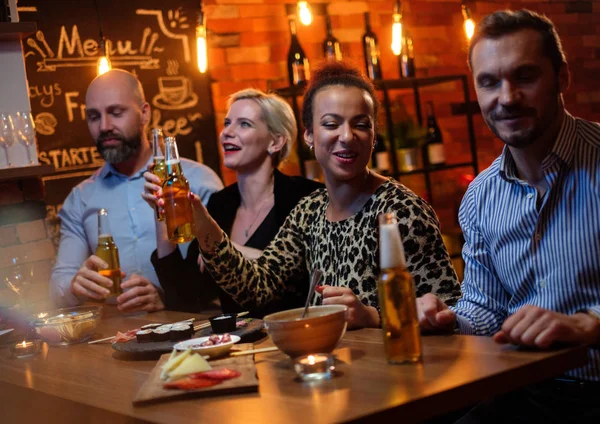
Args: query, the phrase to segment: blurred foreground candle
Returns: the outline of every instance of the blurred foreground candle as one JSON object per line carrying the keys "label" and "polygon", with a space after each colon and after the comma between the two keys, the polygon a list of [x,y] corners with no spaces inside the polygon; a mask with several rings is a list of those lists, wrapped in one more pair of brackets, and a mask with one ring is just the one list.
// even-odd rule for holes
{"label": "blurred foreground candle", "polygon": [[39,353],[42,342],[39,340],[22,340],[24,341],[14,344],[16,345],[11,346],[10,350],[13,355],[18,358],[25,358],[33,356]]}
{"label": "blurred foreground candle", "polygon": [[328,354],[319,353],[300,357],[294,360],[294,369],[300,378],[305,381],[311,381],[327,379],[331,378],[332,374],[331,372],[335,369],[333,357]]}

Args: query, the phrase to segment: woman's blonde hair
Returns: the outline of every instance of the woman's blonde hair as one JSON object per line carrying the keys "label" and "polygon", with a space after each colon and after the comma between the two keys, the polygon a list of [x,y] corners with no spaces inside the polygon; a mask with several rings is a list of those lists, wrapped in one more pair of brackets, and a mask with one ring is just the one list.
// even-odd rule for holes
{"label": "woman's blonde hair", "polygon": [[249,88],[233,93],[228,99],[227,105],[229,109],[233,103],[240,100],[249,99],[253,100],[260,106],[261,110],[262,118],[271,134],[275,136],[283,136],[286,142],[280,151],[275,152],[271,155],[275,168],[290,155],[291,148],[297,137],[298,132],[296,120],[289,104],[279,96],[271,93],[267,94],[257,89]]}

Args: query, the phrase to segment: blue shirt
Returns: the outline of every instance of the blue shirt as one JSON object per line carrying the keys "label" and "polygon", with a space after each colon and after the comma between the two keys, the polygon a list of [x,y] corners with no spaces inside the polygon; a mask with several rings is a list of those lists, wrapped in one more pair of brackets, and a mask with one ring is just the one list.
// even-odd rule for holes
{"label": "blue shirt", "polygon": [[[492,335],[500,329],[505,319],[525,305],[532,305],[570,315],[585,309],[600,313],[600,124],[572,117],[567,112],[554,146],[541,165],[548,187],[544,196],[540,199],[536,188],[518,178],[514,160],[506,147],[500,157],[474,180],[466,192],[459,213],[459,219],[466,241],[462,251],[465,264],[465,277],[462,286],[463,296],[453,309],[458,317],[459,332],[466,334]],[[569,372],[572,377],[600,381],[600,350],[590,349],[588,366]]]}
{"label": "blue shirt", "polygon": [[[50,295],[54,302],[62,306],[80,304],[81,300],[71,293],[70,287],[71,281],[84,261],[96,251],[98,234],[97,210],[105,207],[108,212],[110,229],[119,251],[121,270],[129,275],[135,273],[146,278],[160,288],[158,279],[150,260],[151,255],[156,246],[155,212],[141,197],[145,181],[143,177],[144,169],[130,177],[120,173],[110,164],[106,164],[93,175],[75,187],[67,197],[58,215],[61,219],[61,236],[58,255],[52,274],[50,288]],[[207,166],[182,158],[182,168],[193,192],[206,204],[211,194],[222,189],[223,185],[216,173]]]}

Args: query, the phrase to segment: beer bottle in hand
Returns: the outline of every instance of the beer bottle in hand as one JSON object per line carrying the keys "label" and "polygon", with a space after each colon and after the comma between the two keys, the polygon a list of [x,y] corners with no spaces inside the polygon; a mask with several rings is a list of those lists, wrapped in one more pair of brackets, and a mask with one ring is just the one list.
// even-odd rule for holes
{"label": "beer bottle in hand", "polygon": [[416,362],[420,361],[422,355],[419,325],[416,307],[415,290],[412,278],[406,267],[406,262],[397,220],[393,213],[384,213],[379,216],[379,243],[381,272],[378,281],[378,294],[383,330],[386,357],[389,363],[396,364]]}
{"label": "beer bottle in hand", "polygon": [[162,186],[163,190],[164,209],[168,235],[170,242],[183,243],[193,240],[194,234],[193,214],[191,202],[188,197],[189,191],[189,184],[183,173],[178,152],[176,141],[174,137],[166,137],[165,146],[165,154],[166,178]]}
{"label": "beer bottle in hand", "polygon": [[[166,177],[165,153],[164,152],[165,145],[163,133],[162,128],[152,128],[153,148],[153,161],[154,165],[152,173],[160,178],[160,185],[162,185]],[[158,207],[156,207],[156,215],[158,220],[160,221],[164,220],[164,216],[160,213]]]}
{"label": "beer bottle in hand", "polygon": [[108,214],[106,209],[100,209],[98,212],[98,245],[94,254],[97,256],[108,264],[108,268],[97,271],[103,276],[110,278],[114,284],[109,288],[110,292],[109,297],[120,295],[122,293],[121,284],[121,273],[118,249],[114,241],[109,227]]}

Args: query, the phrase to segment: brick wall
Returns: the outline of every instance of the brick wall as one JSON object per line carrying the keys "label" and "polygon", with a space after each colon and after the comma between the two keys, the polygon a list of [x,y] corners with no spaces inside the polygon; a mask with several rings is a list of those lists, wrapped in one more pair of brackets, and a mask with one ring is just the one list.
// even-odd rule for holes
{"label": "brick wall", "polygon": [[0,183],[0,306],[19,304],[25,311],[34,311],[50,306],[48,298],[48,284],[52,267],[56,252],[49,229],[45,220],[46,210],[42,182],[37,177],[18,181],[11,181]]}
{"label": "brick wall", "polygon": [[[251,86],[265,90],[287,85],[286,56],[290,40],[285,13],[285,0],[205,0],[209,38],[209,64],[214,82],[212,85],[218,132],[222,127],[227,96],[237,90]],[[505,1],[475,1],[467,0],[476,21],[486,14],[504,8],[527,8],[544,13],[555,22],[567,53],[572,75],[572,84],[565,98],[568,111],[585,118],[600,121],[600,79],[594,77],[600,69],[600,1],[587,0]],[[468,72],[459,0],[403,0],[405,27],[411,31],[414,41],[418,77]],[[397,61],[390,50],[393,0],[369,1],[329,1],[327,9],[331,16],[334,35],[341,41],[344,56],[354,61],[362,67],[362,50],[360,41],[364,28],[362,13],[370,10],[372,26],[380,39],[384,78],[398,78]],[[435,102],[439,123],[443,130],[448,162],[468,161],[469,153],[466,141],[465,118],[451,115],[451,104],[463,101],[459,85],[453,83],[424,90],[423,101],[431,100]],[[310,27],[298,26],[299,39],[312,64],[322,59],[321,43],[325,36],[325,24],[322,16],[316,16]],[[481,117],[477,115],[475,123],[480,168],[487,167],[500,152],[503,144],[492,136]],[[456,197],[461,195],[460,188],[448,183],[448,175],[441,175],[434,182],[439,192],[448,194],[447,198],[435,203],[453,203]],[[404,102],[409,112],[413,111],[411,94],[397,93],[395,97]],[[441,215],[443,224],[453,219],[452,213],[437,204],[436,209]],[[403,181],[420,194],[423,194],[423,183],[417,179]],[[225,182],[231,183],[235,177],[224,169]],[[293,159],[290,168],[291,172],[298,172]],[[476,98],[471,86],[471,97]]]}

